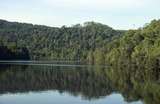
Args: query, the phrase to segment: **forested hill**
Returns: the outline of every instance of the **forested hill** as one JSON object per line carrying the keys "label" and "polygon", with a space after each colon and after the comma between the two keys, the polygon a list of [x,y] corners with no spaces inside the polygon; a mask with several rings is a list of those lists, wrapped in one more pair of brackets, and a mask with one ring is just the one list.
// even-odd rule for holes
{"label": "forested hill", "polygon": [[[138,68],[141,70],[146,68],[150,70],[152,69],[160,75],[160,52],[160,20],[153,20],[153,21],[142,28],[140,28],[136,30],[130,30],[125,33],[121,38],[117,39],[116,39],[105,46],[105,48],[101,48],[104,50],[103,55],[95,56],[95,59],[103,59],[102,61],[105,63],[112,64],[110,65],[121,67],[123,68],[126,67],[130,68],[134,66],[135,69],[139,69]],[[106,61],[103,61],[104,60]]]}
{"label": "forested hill", "polygon": [[43,59],[47,60],[54,59],[60,59],[71,60],[86,59],[90,51],[95,51],[96,48],[104,47],[110,41],[116,38],[121,36],[124,32],[125,31],[115,30],[110,27],[109,26],[98,23],[92,22],[87,22],[82,25],[78,24],[71,27],[62,26],[61,28],[55,27],[50,27],[39,25],[35,25],[23,23],[13,22],[9,22],[4,20],[0,20],[0,46],[6,47],[10,50],[13,51],[17,51],[17,49],[22,48],[26,48],[29,53],[29,57],[32,59],[37,59],[41,60]]}

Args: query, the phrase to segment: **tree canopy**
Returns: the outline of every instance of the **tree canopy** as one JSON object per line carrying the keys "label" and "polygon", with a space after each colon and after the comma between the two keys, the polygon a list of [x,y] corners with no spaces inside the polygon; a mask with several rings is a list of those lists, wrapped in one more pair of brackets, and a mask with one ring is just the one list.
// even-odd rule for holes
{"label": "tree canopy", "polygon": [[122,36],[120,35],[125,31],[115,30],[110,27],[106,25],[94,22],[87,22],[82,25],[80,24],[74,25],[71,27],[62,26],[61,28],[53,27],[49,27],[45,26],[28,24],[24,23],[10,22],[2,20],[0,20],[0,45],[2,46],[6,46],[10,49],[12,49],[11,47],[15,46],[16,47],[24,47],[29,50],[30,58],[40,60],[44,59],[48,60],[55,59],[76,60],[81,60],[86,59],[89,52],[91,51],[95,51],[96,48],[99,48],[104,46],[109,42],[115,38]]}

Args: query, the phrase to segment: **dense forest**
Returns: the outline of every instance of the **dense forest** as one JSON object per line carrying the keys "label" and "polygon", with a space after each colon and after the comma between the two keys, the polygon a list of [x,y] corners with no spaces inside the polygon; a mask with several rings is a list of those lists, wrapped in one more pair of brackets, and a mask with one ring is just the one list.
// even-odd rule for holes
{"label": "dense forest", "polygon": [[29,60],[30,59],[28,50],[26,48],[22,47],[21,48],[19,47],[14,47],[0,46],[0,59],[3,60],[13,60],[18,59],[16,60],[20,59],[18,60],[22,59],[25,60]]}
{"label": "dense forest", "polygon": [[30,59],[35,60],[54,60],[58,59],[65,60],[82,60],[87,59],[88,54],[96,49],[104,46],[109,42],[114,39],[120,37],[124,32],[125,31],[115,30],[110,27],[109,26],[98,23],[92,22],[87,22],[82,25],[78,24],[75,25],[70,27],[63,26],[60,28],[55,27],[51,27],[21,23],[13,22],[9,22],[2,20],[0,20],[0,45],[3,46],[8,47],[9,50],[13,51],[13,48],[16,52],[16,49],[21,48],[25,48],[28,50]]}
{"label": "dense forest", "polygon": [[160,69],[159,71],[160,65],[160,20],[154,20],[149,24],[148,24],[142,28],[140,28],[137,30],[130,30],[126,32],[123,36],[112,41],[104,47],[97,50],[102,50],[100,55],[99,56],[95,56],[96,59],[99,59],[99,62],[104,62],[112,66],[123,67],[134,67],[135,69],[139,68],[140,70],[148,68],[152,69],[158,73],[156,74],[160,73]]}
{"label": "dense forest", "polygon": [[[135,30],[131,30],[125,31],[115,30],[108,26],[99,23],[91,22],[87,22],[82,25],[78,24],[70,27],[62,26],[61,28],[51,27],[22,23],[12,22],[8,22],[0,19],[0,46],[3,48],[0,48],[2,53],[7,50],[8,56],[12,55],[18,57],[18,53],[21,56],[17,59],[22,59],[26,57],[25,59],[40,60],[52,60],[56,59],[71,60],[86,60],[92,64],[108,64],[112,66],[127,67],[133,67],[141,69],[147,68],[149,67],[155,71],[159,71],[160,63],[160,20],[154,20],[150,22],[152,23],[147,24],[143,27]],[[1,54],[1,56],[6,56],[2,54]],[[4,59],[3,57],[0,59]]]}
{"label": "dense forest", "polygon": [[[144,27],[137,30],[130,30],[126,32],[122,38],[116,40],[111,43],[112,49],[109,50],[108,48],[107,52],[107,60],[111,60],[109,61],[113,64],[114,62],[115,64],[119,62],[120,63],[126,63],[122,61],[123,60],[131,61],[136,64],[139,65],[140,62],[145,64],[153,63],[153,61],[157,62],[157,64],[158,64],[160,57],[159,58],[160,54],[160,20],[156,21],[156,19],[149,24],[145,26]],[[118,58],[122,60],[118,60],[117,60],[114,58]]]}

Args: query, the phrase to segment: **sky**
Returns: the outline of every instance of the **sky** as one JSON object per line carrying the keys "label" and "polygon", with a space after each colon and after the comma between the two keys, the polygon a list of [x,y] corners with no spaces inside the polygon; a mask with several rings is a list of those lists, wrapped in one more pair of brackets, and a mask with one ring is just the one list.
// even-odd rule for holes
{"label": "sky", "polygon": [[112,28],[117,29],[121,29],[125,30],[129,29],[133,29],[137,28],[142,27],[147,23],[154,19],[160,19],[160,0],[0,0],[0,19],[11,21],[21,22],[37,24],[50,26],[59,27],[64,26],[62,25],[71,26],[75,24],[80,23],[82,23],[81,24],[88,21],[93,21],[102,23],[112,27]]}

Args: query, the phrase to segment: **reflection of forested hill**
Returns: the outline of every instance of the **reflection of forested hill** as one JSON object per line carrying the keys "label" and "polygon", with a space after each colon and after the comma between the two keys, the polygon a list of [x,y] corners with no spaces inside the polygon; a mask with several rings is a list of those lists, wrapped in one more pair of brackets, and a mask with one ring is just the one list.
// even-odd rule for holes
{"label": "reflection of forested hill", "polygon": [[[134,69],[113,69],[106,69],[95,67],[75,67],[53,66],[15,66],[17,65],[11,66],[6,66],[6,65],[0,67],[0,92],[1,94],[9,92],[14,93],[21,92],[36,91],[57,90],[60,92],[67,92],[72,94],[73,95],[80,95],[87,99],[99,98],[100,97],[109,95],[115,92],[120,93],[121,93],[127,102],[129,102],[141,100],[145,102],[145,104],[159,104],[160,100],[160,86],[158,77],[156,77],[156,72],[151,74],[150,75],[151,72],[148,72],[140,73],[139,70]],[[132,74],[130,71],[132,70]]]}
{"label": "reflection of forested hill", "polygon": [[111,81],[113,85],[114,87],[115,85],[115,90],[120,92],[124,97],[126,101],[131,101],[140,99],[140,100],[144,101],[144,104],[159,104],[160,102],[160,82],[159,77],[160,79],[159,75],[160,76],[156,71],[149,69],[151,68],[146,68],[144,72],[144,70],[140,70],[133,67],[129,67],[125,68],[119,67],[114,69],[108,70],[107,75]]}
{"label": "reflection of forested hill", "polygon": [[11,66],[13,67],[9,67],[3,72],[2,70],[0,73],[0,93],[13,92],[23,92],[34,91],[53,90],[57,90],[61,92],[62,92],[66,91],[71,93],[74,95],[80,94],[86,97],[87,98],[97,98],[103,96],[109,95],[113,91],[112,87],[109,82],[109,81],[105,75],[106,74],[101,73],[101,74],[95,71],[80,67],[79,68],[69,67],[68,68],[62,67],[47,67],[43,66],[35,67],[30,67],[22,66],[24,67],[16,66]]}

